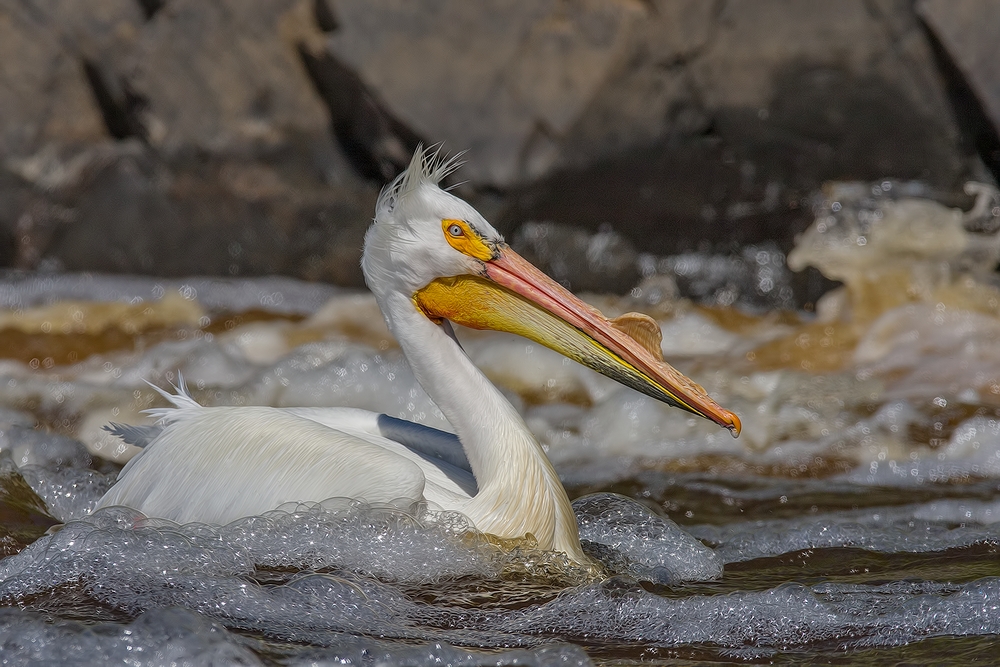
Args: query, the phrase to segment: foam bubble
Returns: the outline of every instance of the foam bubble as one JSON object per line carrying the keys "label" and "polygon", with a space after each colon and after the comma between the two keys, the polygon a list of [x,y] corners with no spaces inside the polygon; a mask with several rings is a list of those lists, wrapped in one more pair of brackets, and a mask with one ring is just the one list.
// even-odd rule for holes
{"label": "foam bubble", "polygon": [[990,634],[1000,632],[1000,619],[994,611],[1000,602],[1000,578],[990,577],[962,585],[902,582],[878,586],[825,584],[809,587],[799,584],[785,584],[766,591],[674,598],[660,597],[627,580],[615,578],[571,591],[552,602],[503,619],[497,626],[503,629],[531,627],[537,632],[609,642],[640,642],[648,646],[703,645],[740,649],[743,659],[768,657],[778,650],[836,640],[841,648],[865,646],[890,646],[934,636]]}
{"label": "foam bubble", "polygon": [[81,518],[90,514],[100,498],[108,491],[117,479],[117,473],[102,473],[92,469],[68,467],[49,468],[41,466],[32,465],[20,467],[20,473],[35,493],[43,500],[50,515],[60,521],[65,522]]}
{"label": "foam bubble", "polygon": [[590,554],[599,559],[615,574],[624,574],[661,584],[673,584],[683,581],[700,581],[718,578],[722,573],[722,563],[713,551],[684,531],[670,520],[656,515],[647,508],[626,497],[609,493],[597,493],[576,499],[573,503],[579,526],[581,540]]}
{"label": "foam bubble", "polygon": [[153,609],[127,624],[99,623],[95,625],[63,620],[52,621],[43,615],[15,609],[0,609],[0,643],[3,647],[3,660],[5,664],[34,665],[182,664],[191,666],[232,665],[253,666],[265,664],[242,641],[219,624],[201,615],[180,608]]}
{"label": "foam bubble", "polygon": [[719,526],[694,526],[690,528],[692,534],[713,546],[718,556],[728,563],[816,548],[853,547],[885,553],[911,553],[934,552],[981,543],[995,543],[1000,540],[1000,525],[979,525],[972,523],[955,525],[946,520],[927,520],[916,517],[929,514],[922,506],[906,506],[902,508],[878,508],[830,514],[815,514],[787,519],[740,522]]}

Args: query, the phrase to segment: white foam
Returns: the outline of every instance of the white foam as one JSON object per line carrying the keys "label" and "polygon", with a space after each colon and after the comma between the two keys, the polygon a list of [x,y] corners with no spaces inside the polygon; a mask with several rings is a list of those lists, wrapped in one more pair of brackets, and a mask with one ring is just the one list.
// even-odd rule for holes
{"label": "white foam", "polygon": [[640,642],[648,646],[698,645],[727,647],[736,650],[727,654],[744,659],[764,658],[780,650],[837,640],[840,649],[865,646],[892,646],[928,637],[955,635],[986,635],[1000,633],[1000,619],[994,611],[1000,600],[1000,578],[991,577],[962,585],[902,582],[880,586],[825,584],[812,587],[788,583],[766,591],[666,598],[653,594],[630,582],[616,579],[570,591],[552,602],[496,623],[499,630],[529,627],[560,636],[585,637],[592,642],[626,643]]}
{"label": "white foam", "polygon": [[168,279],[143,276],[60,273],[54,274],[16,272],[0,276],[0,308],[15,309],[47,304],[62,300],[120,301],[131,303],[159,300],[168,291],[175,292],[188,299],[197,299],[204,307],[214,310],[233,312],[261,309],[277,313],[313,313],[334,295],[346,292],[330,285],[281,277],[227,279],[212,277],[194,277],[182,279]]}
{"label": "white foam", "polygon": [[713,551],[684,531],[669,519],[658,516],[645,507],[626,497],[608,493],[598,493],[576,499],[573,503],[585,549],[598,558],[615,574],[624,574],[661,584],[675,584],[686,581],[698,581],[716,579],[722,575],[722,562]]}
{"label": "white foam", "polygon": [[[718,526],[697,526],[689,528],[691,533],[714,547],[718,556],[726,562],[744,561],[814,548],[852,547],[885,553],[918,553],[943,551],[979,543],[996,543],[1000,538],[1000,526],[993,524],[980,525],[971,521],[955,526],[939,512],[922,505],[917,507],[879,508],[831,513],[814,514],[788,519],[741,522]],[[934,521],[917,517],[933,515]]]}
{"label": "white foam", "polygon": [[79,519],[90,514],[100,498],[110,489],[117,477],[117,473],[102,473],[91,469],[70,467],[49,468],[35,465],[20,467],[20,473],[32,489],[43,501],[50,515],[63,522]]}
{"label": "white foam", "polygon": [[226,631],[222,625],[196,613],[177,608],[151,610],[128,624],[100,623],[95,625],[63,620],[53,622],[43,615],[15,609],[0,609],[0,643],[3,647],[3,660],[8,664],[27,665],[101,665],[120,664],[143,665],[147,664],[204,666],[223,665],[239,665],[250,667],[265,664],[239,638]]}
{"label": "white foam", "polygon": [[[335,509],[311,508],[294,514],[278,513],[216,529],[198,525],[180,526],[145,520],[135,512],[106,509],[83,521],[73,522],[0,563],[0,599],[8,604],[67,586],[128,615],[150,614],[178,644],[169,650],[233,651],[233,639],[207,619],[273,639],[324,646],[343,639],[342,633],[417,641],[475,643],[494,646],[532,645],[540,635],[618,644],[640,642],[650,646],[713,645],[767,654],[781,647],[802,646],[836,637],[856,637],[849,645],[891,645],[930,636],[1000,633],[1000,620],[993,611],[1000,602],[1000,578],[985,578],[963,585],[901,582],[882,586],[826,583],[812,587],[790,584],[765,591],[667,598],[650,593],[626,578],[572,587],[549,602],[512,610],[501,607],[455,607],[446,603],[414,602],[392,582],[454,580],[470,576],[492,581],[502,560],[494,548],[471,545],[454,532],[455,524],[425,524],[346,503]],[[42,633],[30,615],[10,612],[0,623],[0,630],[37,639],[33,644],[17,644],[19,651],[38,651],[37,655],[57,655],[80,627],[61,623]],[[143,616],[130,626],[109,625],[90,646],[96,651],[117,651],[127,644],[147,646],[162,640],[128,629],[143,627]],[[302,569],[280,585],[261,585],[253,579],[260,567]],[[438,656],[460,656],[444,647],[392,654],[428,665]],[[630,511],[602,521],[606,536],[618,537],[622,527],[632,519]],[[577,649],[553,648],[546,659],[577,663],[582,657]],[[638,521],[639,532],[652,529],[658,539],[667,534],[647,518]],[[179,607],[191,610],[176,618],[157,610]],[[631,555],[650,556],[648,543]],[[667,555],[661,550],[646,565]],[[382,582],[360,573],[377,573]]]}

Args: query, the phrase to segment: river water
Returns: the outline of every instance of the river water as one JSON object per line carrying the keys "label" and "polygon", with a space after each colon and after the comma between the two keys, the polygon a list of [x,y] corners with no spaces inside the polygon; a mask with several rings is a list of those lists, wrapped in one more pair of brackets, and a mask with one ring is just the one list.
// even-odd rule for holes
{"label": "river water", "polygon": [[355,406],[446,428],[443,417],[418,386],[368,294],[285,280],[154,279],[86,275],[6,275],[0,284],[0,662],[102,664],[496,664],[951,663],[994,660],[1000,627],[1000,310],[998,202],[990,192],[964,213],[924,198],[920,187],[888,183],[833,185],[816,200],[816,220],[786,260],[792,270],[813,266],[844,285],[822,297],[813,313],[768,309],[767,303],[787,303],[789,270],[774,249],[748,249],[739,270],[694,301],[678,298],[670,270],[693,283],[727,269],[711,257],[642,258],[644,280],[626,296],[586,296],[609,316],[640,309],[661,321],[665,357],[743,419],[742,437],[645,398],[525,340],[493,333],[459,332],[467,352],[523,413],[568,486],[594,566],[578,567],[525,541],[500,544],[471,531],[461,515],[364,506],[346,499],[289,507],[222,527],[171,524],[120,508],[90,511],[134,451],[100,429],[107,422],[143,423],[142,411],[160,401],[144,381],[167,387],[181,371],[199,400],[212,405]]}

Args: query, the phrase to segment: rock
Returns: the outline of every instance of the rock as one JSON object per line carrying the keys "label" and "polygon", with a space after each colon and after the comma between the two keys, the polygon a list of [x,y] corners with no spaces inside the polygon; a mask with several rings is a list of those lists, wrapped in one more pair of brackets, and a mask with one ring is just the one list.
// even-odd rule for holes
{"label": "rock", "polygon": [[731,149],[744,177],[759,182],[784,182],[796,189],[814,188],[826,180],[844,178],[921,178],[937,184],[955,185],[969,168],[929,44],[912,10],[903,3],[856,0],[813,6],[783,0],[737,1],[727,3],[718,18],[716,35],[690,67],[706,107],[714,113],[715,131]]}
{"label": "rock", "polygon": [[[659,256],[701,251],[722,255],[770,242],[782,253],[810,222],[809,197],[827,180],[919,179],[945,191],[980,171],[980,162],[963,143],[935,62],[935,48],[908,0],[851,0],[817,7],[787,0],[648,0],[421,2],[341,0],[92,0],[38,0],[0,8],[0,247],[0,265],[34,268],[242,275],[276,272],[360,285],[357,255],[378,187],[402,169],[417,143],[447,142],[446,151],[471,150],[460,195],[487,206],[490,219],[512,238],[528,239],[527,220],[572,225],[594,240],[608,227],[616,234],[614,261],[587,269],[600,280],[562,275],[577,288],[626,290],[639,276],[613,267],[628,245]],[[964,35],[986,35],[991,8],[967,7],[950,13],[943,2],[928,0],[918,8],[984,100],[993,99],[988,38],[964,42]],[[568,243],[585,257],[585,248],[567,236]]]}
{"label": "rock", "polygon": [[129,0],[106,0],[88,5],[52,0],[28,10],[0,9],[0,49],[10,49],[0,67],[0,112],[9,110],[0,143],[6,170],[0,177],[0,227],[0,260],[16,267],[149,273],[171,276],[196,274],[249,275],[280,273],[350,285],[363,284],[358,260],[363,236],[374,205],[377,189],[361,180],[331,137],[328,114],[302,59],[324,47],[313,0],[202,3],[190,0],[145,5]]}
{"label": "rock", "polygon": [[6,451],[0,450],[0,557],[12,556],[34,541],[52,526],[58,523],[49,513],[44,503],[26,482]]}
{"label": "rock", "polygon": [[[5,162],[14,157],[30,155],[48,144],[72,146],[100,140],[107,135],[99,110],[83,74],[81,61],[65,48],[58,29],[51,22],[52,16],[40,11],[32,11],[26,3],[6,3],[0,10],[0,117],[3,121],[0,131],[0,154]],[[110,3],[94,3],[104,8]]]}
{"label": "rock", "polygon": [[86,467],[91,466],[92,460],[85,446],[79,441],[60,435],[37,430],[33,428],[7,422],[0,415],[0,453],[8,453],[18,467],[33,465],[51,467]]}
{"label": "rock", "polygon": [[278,160],[249,162],[221,157],[165,164],[152,149],[136,141],[116,144],[117,150],[89,164],[73,187],[65,189],[59,197],[71,203],[73,215],[62,221],[41,259],[51,267],[119,273],[148,273],[167,276],[207,274],[238,276],[280,274],[357,286],[364,284],[359,265],[362,239],[377,195],[376,188],[362,184],[326,185],[315,174],[310,178]]}
{"label": "rock", "polygon": [[569,129],[626,51],[631,30],[645,16],[638,4],[589,0],[566,5],[550,0],[528,3],[505,0],[475,3],[452,0],[430,4],[393,1],[341,0],[335,3],[340,28],[329,37],[331,52],[354,69],[408,127],[431,141],[442,141],[457,150],[469,149],[474,157],[464,174],[476,182],[505,187],[546,172],[558,158],[557,141]]}
{"label": "rock", "polygon": [[[967,101],[966,107],[981,106],[985,116],[965,119],[974,134],[989,135],[988,137],[973,137],[974,141],[988,141],[991,155],[984,157],[994,171],[994,178],[1000,178],[1000,143],[997,138],[1000,128],[1000,74],[997,70],[997,64],[1000,60],[1000,46],[996,29],[1000,22],[1000,6],[995,3],[952,3],[940,0],[923,0],[917,4],[917,11],[936,36],[960,72],[966,86],[971,89],[976,99]],[[978,110],[956,109],[957,114],[973,112],[978,116]]]}
{"label": "rock", "polygon": [[132,51],[105,63],[146,101],[143,122],[149,142],[169,155],[200,149],[215,153],[247,151],[258,146],[272,146],[288,143],[288,133],[309,135],[316,141],[328,141],[326,111],[314,90],[298,54],[297,45],[314,46],[322,41],[322,35],[312,18],[312,1],[259,0],[251,3],[234,0],[207,3],[196,0],[171,0],[144,27]]}
{"label": "rock", "polygon": [[[694,251],[733,252],[744,245],[776,242],[780,252],[790,251],[794,237],[810,224],[809,196],[830,179],[920,179],[947,190],[976,172],[978,159],[962,145],[929,45],[913,12],[904,3],[851,1],[819,8],[781,0],[724,3],[718,16],[708,11],[691,19],[693,37],[686,49],[670,48],[656,57],[647,37],[637,38],[636,55],[601,88],[569,134],[556,170],[519,191],[500,224],[511,231],[523,220],[546,220],[577,225],[592,231],[606,224],[647,251],[667,255]],[[642,112],[642,100],[651,102],[648,115]]]}
{"label": "rock", "polygon": [[611,157],[669,136],[696,136],[706,131],[712,122],[689,67],[706,47],[715,31],[716,4],[697,0],[656,0],[645,4],[647,11],[635,27],[624,57],[619,58],[591,99],[560,142],[560,156],[556,166],[561,168],[587,166],[597,159]]}
{"label": "rock", "polygon": [[355,171],[363,177],[380,182],[389,182],[407,166],[416,147],[423,142],[419,136],[387,110],[383,102],[369,90],[354,72],[328,53],[312,54],[303,49],[301,55],[317,90],[329,108],[333,133]]}

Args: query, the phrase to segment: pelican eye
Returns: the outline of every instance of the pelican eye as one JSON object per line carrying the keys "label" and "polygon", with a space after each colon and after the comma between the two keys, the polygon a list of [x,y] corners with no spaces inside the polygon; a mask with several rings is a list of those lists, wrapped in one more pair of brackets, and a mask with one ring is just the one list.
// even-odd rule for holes
{"label": "pelican eye", "polygon": [[456,250],[464,254],[483,261],[490,261],[493,257],[493,251],[481,236],[471,226],[467,221],[455,219],[443,219],[442,227],[446,241]]}

